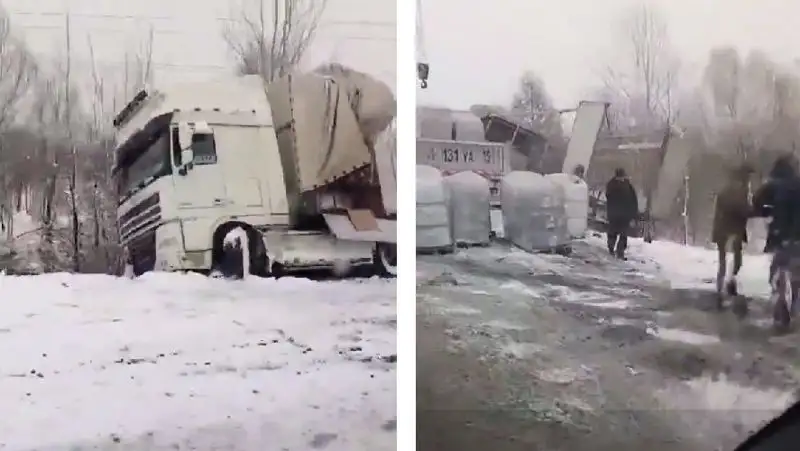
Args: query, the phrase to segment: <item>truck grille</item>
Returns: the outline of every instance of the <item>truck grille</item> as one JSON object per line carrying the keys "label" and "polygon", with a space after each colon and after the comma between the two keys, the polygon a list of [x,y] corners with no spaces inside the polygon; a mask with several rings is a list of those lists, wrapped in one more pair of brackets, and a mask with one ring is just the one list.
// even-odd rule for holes
{"label": "truck grille", "polygon": [[120,236],[122,244],[127,247],[135,275],[139,275],[154,268],[156,257],[156,229],[162,220],[159,193],[156,192],[142,201],[119,218]]}

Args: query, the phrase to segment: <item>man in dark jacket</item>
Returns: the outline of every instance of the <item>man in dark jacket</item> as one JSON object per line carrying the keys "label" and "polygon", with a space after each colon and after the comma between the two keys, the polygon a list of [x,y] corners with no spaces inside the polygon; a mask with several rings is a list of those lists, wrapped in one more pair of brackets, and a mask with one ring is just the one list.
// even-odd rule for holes
{"label": "man in dark jacket", "polygon": [[627,244],[627,237],[632,221],[639,216],[638,200],[636,192],[623,168],[616,168],[614,177],[606,184],[606,208],[608,225],[607,242],[609,253],[623,260]]}
{"label": "man in dark jacket", "polygon": [[791,277],[793,298],[797,297],[797,291],[800,287],[800,226],[800,178],[797,171],[797,161],[791,154],[780,158],[775,162],[768,181],[758,189],[753,198],[753,216],[757,216],[771,218],[768,229],[765,252],[774,253],[769,276],[772,287],[773,299],[775,303],[774,318],[776,326],[783,328],[788,327],[790,319],[790,310],[777,300],[785,293],[784,287],[780,286],[775,276],[779,270],[789,270]]}

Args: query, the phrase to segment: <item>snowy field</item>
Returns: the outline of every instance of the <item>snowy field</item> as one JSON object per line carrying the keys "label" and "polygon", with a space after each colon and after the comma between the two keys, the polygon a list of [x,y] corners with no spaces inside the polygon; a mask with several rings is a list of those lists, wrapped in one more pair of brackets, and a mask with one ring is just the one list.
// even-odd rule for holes
{"label": "snowy field", "polygon": [[292,278],[225,281],[195,275],[149,274],[135,280],[93,275],[54,274],[24,277],[0,276],[0,402],[8,412],[0,427],[0,450],[71,450],[75,449],[178,450],[393,450],[396,446],[396,282],[377,279],[319,282]]}

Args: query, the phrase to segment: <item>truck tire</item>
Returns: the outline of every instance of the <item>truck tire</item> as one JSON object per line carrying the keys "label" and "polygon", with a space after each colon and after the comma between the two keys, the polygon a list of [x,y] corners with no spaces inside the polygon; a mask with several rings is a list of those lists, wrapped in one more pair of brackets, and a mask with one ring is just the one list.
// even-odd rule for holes
{"label": "truck tire", "polygon": [[382,277],[393,278],[397,276],[397,245],[394,243],[376,243],[373,253],[373,266],[376,274]]}
{"label": "truck tire", "polygon": [[238,240],[234,243],[227,243],[222,246],[218,271],[219,270],[221,277],[228,279],[243,279],[245,275],[244,272],[243,250],[240,242]]}
{"label": "truck tire", "polygon": [[[270,276],[269,272],[270,264],[262,234],[253,228],[246,225],[236,225],[232,227],[229,225],[219,228],[215,240],[214,249],[214,266],[212,273],[219,277],[234,279],[241,279],[248,275],[260,277],[266,277]],[[246,243],[242,243],[238,237],[236,244],[225,243],[222,237],[237,227],[244,231],[246,235]],[[245,270],[243,259],[244,246],[248,246],[247,253],[249,259],[247,273],[249,274],[244,274]]]}

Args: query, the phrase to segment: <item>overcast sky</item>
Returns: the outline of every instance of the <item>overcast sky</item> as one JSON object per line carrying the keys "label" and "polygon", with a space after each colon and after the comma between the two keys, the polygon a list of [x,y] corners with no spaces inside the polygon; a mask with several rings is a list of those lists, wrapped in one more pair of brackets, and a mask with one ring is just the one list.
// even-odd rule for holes
{"label": "overcast sky", "polygon": [[[89,60],[87,36],[91,35],[97,60],[101,62],[105,70],[121,77],[124,49],[135,47],[147,34],[148,24],[152,24],[155,31],[154,56],[157,81],[167,82],[178,79],[220,77],[230,72],[232,63],[221,36],[225,18],[236,17],[242,0],[4,0],[3,5],[11,12],[12,24],[37,54],[45,58],[64,54],[64,18],[54,13],[70,10],[74,58],[85,63]],[[394,87],[396,59],[395,25],[396,5],[395,0],[328,0],[328,5],[314,45],[306,62],[310,66],[334,57],[343,63],[376,75]],[[107,17],[88,17],[99,15],[124,16],[149,16],[151,20],[136,20]]]}
{"label": "overcast sky", "polygon": [[644,3],[656,6],[668,23],[673,46],[685,61],[684,65],[695,73],[701,68],[709,48],[722,45],[733,45],[745,51],[752,48],[762,48],[779,60],[791,61],[800,56],[800,24],[800,1],[792,0],[512,0],[474,1],[466,8],[464,0],[422,0],[423,40],[422,45],[431,66],[429,89],[418,91],[418,103],[463,108],[475,103],[508,104],[523,70],[534,70],[544,81],[559,108],[572,106],[600,81],[598,74],[602,68],[622,58],[619,48],[623,38],[619,26],[620,20],[630,8]]}

